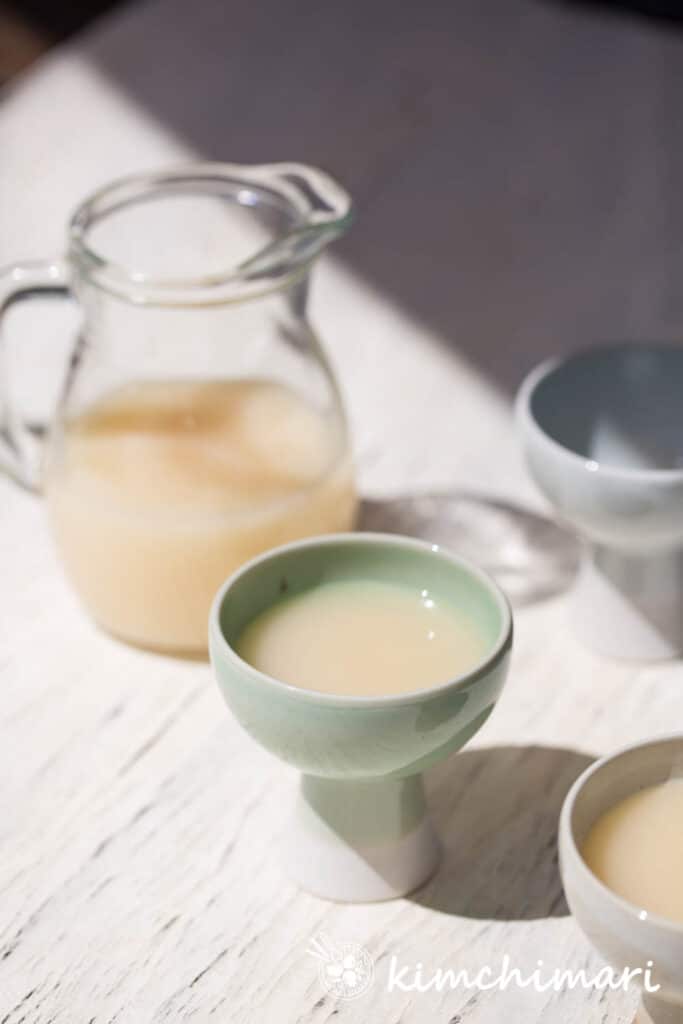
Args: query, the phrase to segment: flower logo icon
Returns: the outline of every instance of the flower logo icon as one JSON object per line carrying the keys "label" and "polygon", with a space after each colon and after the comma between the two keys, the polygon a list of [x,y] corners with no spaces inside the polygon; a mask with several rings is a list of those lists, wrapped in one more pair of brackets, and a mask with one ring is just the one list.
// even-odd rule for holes
{"label": "flower logo icon", "polygon": [[318,961],[318,973],[320,981],[325,990],[340,1000],[350,1000],[365,994],[374,981],[374,966],[372,957],[363,946],[350,942],[336,943],[322,933],[312,938],[307,952]]}

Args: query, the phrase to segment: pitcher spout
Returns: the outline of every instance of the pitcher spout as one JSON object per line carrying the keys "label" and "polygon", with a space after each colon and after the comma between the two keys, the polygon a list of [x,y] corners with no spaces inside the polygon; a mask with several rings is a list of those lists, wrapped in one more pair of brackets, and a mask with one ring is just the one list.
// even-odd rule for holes
{"label": "pitcher spout", "polygon": [[350,196],[333,178],[319,169],[298,163],[278,163],[256,167],[234,167],[235,172],[240,171],[289,204],[292,215],[291,224],[281,237],[276,238],[257,253],[242,263],[238,269],[249,280],[281,274],[309,262],[324,248],[347,230],[352,220],[352,206]]}

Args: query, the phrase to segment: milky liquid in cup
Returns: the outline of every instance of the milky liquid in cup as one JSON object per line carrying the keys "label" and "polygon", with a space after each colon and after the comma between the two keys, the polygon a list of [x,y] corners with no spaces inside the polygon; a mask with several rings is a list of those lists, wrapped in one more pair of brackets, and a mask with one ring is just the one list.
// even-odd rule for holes
{"label": "milky liquid in cup", "polygon": [[246,626],[237,640],[236,650],[244,660],[275,679],[298,687],[334,694],[365,696],[400,694],[446,682],[473,668],[485,656],[488,644],[483,632],[460,610],[426,591],[407,585],[368,580],[326,582],[272,605]]}
{"label": "milky liquid in cup", "polygon": [[141,382],[120,388],[69,421],[47,472],[46,493],[55,535],[67,571],[86,606],[99,623],[122,638],[148,646],[189,652],[206,650],[208,613],[213,595],[228,575],[250,558],[268,548],[309,535],[351,529],[356,503],[349,460],[338,421],[332,422],[282,385],[260,380]]}
{"label": "milky liquid in cup", "polygon": [[683,779],[675,778],[659,785],[648,787],[627,797],[599,818],[592,827],[583,845],[582,854],[590,869],[610,889],[636,907],[683,924]]}

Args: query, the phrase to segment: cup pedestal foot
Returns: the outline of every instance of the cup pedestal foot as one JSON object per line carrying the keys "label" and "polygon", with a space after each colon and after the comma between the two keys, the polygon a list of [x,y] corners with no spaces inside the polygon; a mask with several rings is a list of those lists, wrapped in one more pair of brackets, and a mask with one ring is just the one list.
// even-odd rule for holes
{"label": "cup pedestal foot", "polygon": [[405,779],[349,780],[302,776],[293,818],[285,837],[283,853],[284,866],[289,876],[299,887],[325,899],[343,902],[366,902],[390,899],[404,895],[419,887],[435,872],[440,859],[440,844],[427,813],[422,777],[417,775]]}
{"label": "cup pedestal foot", "polygon": [[576,631],[583,642],[598,653],[626,659],[655,660],[677,657],[683,650],[683,552],[676,550],[647,555],[632,555],[601,546],[593,546],[584,555],[571,598],[571,614]]}

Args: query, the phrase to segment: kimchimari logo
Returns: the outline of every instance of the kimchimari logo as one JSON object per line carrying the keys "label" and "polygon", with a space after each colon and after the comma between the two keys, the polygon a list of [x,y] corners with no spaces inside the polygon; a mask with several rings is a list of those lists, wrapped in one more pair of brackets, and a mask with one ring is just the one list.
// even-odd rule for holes
{"label": "kimchimari logo", "polygon": [[[513,965],[509,954],[504,954],[498,967],[484,965],[474,970],[447,968],[439,968],[430,973],[421,962],[402,965],[395,953],[389,960],[385,991],[423,993],[457,989],[485,991],[496,990],[505,991],[511,988],[530,989],[540,993],[578,989],[602,991],[606,989],[628,991],[635,982],[647,993],[657,993],[661,986],[653,981],[653,960],[648,960],[645,967],[625,968],[621,972],[606,965],[592,975],[584,967],[576,969],[551,967],[538,959],[534,968],[526,970]],[[375,981],[374,959],[366,948],[354,942],[336,942],[323,933],[319,933],[309,943],[308,954],[317,960],[319,981],[325,990],[339,1000],[352,1000],[366,993]]]}
{"label": "kimchimari logo", "polygon": [[366,993],[374,981],[374,965],[372,957],[364,946],[351,942],[334,943],[325,933],[320,933],[311,940],[307,952],[318,961],[318,976],[323,988],[339,1000],[352,1000]]}
{"label": "kimchimari logo", "polygon": [[620,972],[606,965],[591,977],[585,968],[575,969],[547,968],[543,960],[537,960],[534,970],[526,972],[512,965],[510,955],[504,954],[498,971],[489,965],[482,966],[479,970],[470,972],[465,969],[438,969],[430,975],[426,974],[422,963],[400,966],[396,954],[390,958],[387,991],[420,992],[454,990],[459,988],[485,991],[497,989],[503,991],[513,987],[521,989],[530,988],[540,993],[551,991],[557,992],[579,988],[599,991],[608,989],[627,991],[638,978],[645,992],[656,993],[661,986],[652,982],[653,961],[648,960],[645,968],[625,968]]}

